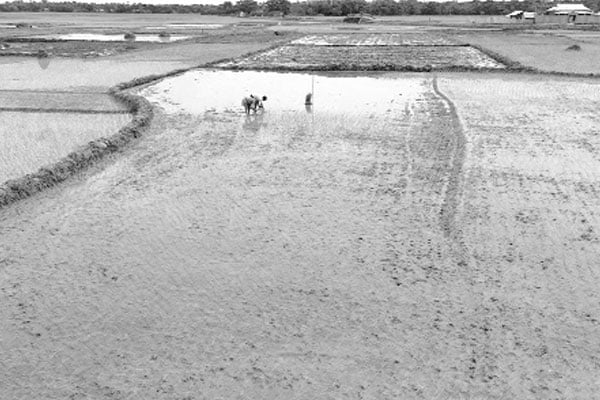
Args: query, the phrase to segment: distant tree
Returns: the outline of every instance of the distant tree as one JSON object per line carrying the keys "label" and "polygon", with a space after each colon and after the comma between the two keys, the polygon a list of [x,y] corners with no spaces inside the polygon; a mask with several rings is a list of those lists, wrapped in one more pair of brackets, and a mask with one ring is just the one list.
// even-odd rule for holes
{"label": "distant tree", "polygon": [[230,1],[226,1],[219,6],[219,11],[224,14],[231,14],[235,12],[235,9],[233,5]]}
{"label": "distant tree", "polygon": [[243,12],[247,14],[248,15],[252,13],[258,9],[258,5],[256,1],[252,0],[241,0],[236,3],[236,7],[235,7],[238,12]]}
{"label": "distant tree", "polygon": [[341,14],[344,15],[360,13],[360,12],[367,11],[367,2],[364,0],[347,0],[339,2],[340,6]]}
{"label": "distant tree", "polygon": [[420,14],[425,15],[436,15],[440,13],[440,3],[434,2],[426,2],[422,7],[420,11]]}
{"label": "distant tree", "polygon": [[284,16],[290,13],[290,8],[291,6],[289,1],[287,0],[267,0],[265,4],[266,10],[269,12],[277,12],[277,11],[281,12]]}
{"label": "distant tree", "polygon": [[368,8],[369,12],[375,15],[398,15],[399,11],[398,3],[393,0],[373,0],[370,4]]}
{"label": "distant tree", "polygon": [[420,3],[416,0],[401,0],[398,4],[398,8],[400,16],[401,15],[412,15],[419,14],[420,12]]}

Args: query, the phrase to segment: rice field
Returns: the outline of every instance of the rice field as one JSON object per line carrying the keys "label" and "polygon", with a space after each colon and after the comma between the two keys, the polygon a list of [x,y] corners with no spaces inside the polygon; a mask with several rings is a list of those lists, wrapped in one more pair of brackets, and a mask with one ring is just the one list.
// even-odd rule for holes
{"label": "rice field", "polygon": [[308,35],[294,40],[289,44],[296,45],[323,46],[433,46],[437,45],[442,46],[450,46],[457,43],[448,36],[429,32],[404,32],[402,33],[392,33],[370,34],[361,33],[342,35],[343,34],[330,35]]}
{"label": "rice field", "polygon": [[28,38],[33,39],[51,39],[75,41],[86,41],[109,42],[149,42],[160,43],[168,41],[179,41],[189,39],[190,36],[176,34],[170,35],[168,37],[162,37],[157,34],[136,34],[130,39],[127,38],[125,34],[110,34],[88,33],[69,33],[71,34],[32,36]]}
{"label": "rice field", "polygon": [[[225,58],[234,59],[209,68],[199,68],[132,90],[153,102],[155,118],[143,136],[108,160],[52,189],[0,210],[0,341],[2,394],[8,398],[209,399],[340,399],[593,399],[599,391],[600,286],[600,156],[599,80],[502,72],[505,66],[465,43],[489,43],[493,50],[527,61],[529,46],[544,42],[556,49],[576,41],[583,50],[565,53],[579,62],[556,62],[552,68],[580,69],[595,38],[591,35],[555,35],[440,31],[441,23],[469,24],[469,16],[432,19],[424,29],[408,26],[426,16],[386,21],[394,28],[384,34],[364,33],[383,26],[310,25],[311,34],[263,52],[279,25],[263,30],[250,45],[230,35],[227,43],[176,43],[89,62],[53,58],[43,69],[38,60],[0,59],[0,108],[30,108],[29,112],[0,111],[0,182],[58,159],[88,140],[113,134],[130,119],[106,94],[107,87],[138,76]],[[224,22],[201,16],[116,16],[112,24],[146,27]],[[319,72],[308,69],[382,68],[419,67],[434,73],[336,71]],[[247,95],[267,96],[263,110],[245,115],[240,100]],[[77,26],[105,29],[108,17],[83,15]],[[261,25],[272,21],[230,19],[236,24]],[[263,71],[270,68],[305,70],[295,72]],[[549,66],[549,54],[535,66]],[[453,68],[478,72],[438,72]]]}
{"label": "rice field", "polygon": [[113,135],[130,120],[130,116],[126,114],[88,114],[68,113],[20,112],[0,111],[0,182],[19,177],[60,160],[78,147],[98,138]]}
{"label": "rice field", "polygon": [[467,46],[365,46],[361,45],[351,46],[303,46],[283,46],[244,58],[219,64],[221,68],[256,69],[275,69],[279,68],[304,70],[319,69],[358,69],[376,70],[381,69],[440,69],[504,69],[504,65],[478,50]]}
{"label": "rice field", "polygon": [[[521,64],[544,71],[550,71],[587,74],[600,74],[600,35],[587,33],[583,37],[581,33],[553,30],[555,31],[511,32],[484,32],[462,33],[456,37],[464,42],[479,45],[489,50],[493,51]],[[575,52],[567,51],[568,46],[579,45],[582,50]]]}
{"label": "rice field", "polygon": [[[76,111],[92,113],[126,113],[127,111],[123,105],[118,103],[109,95],[105,93],[72,91],[73,92],[59,91],[44,91],[32,90],[28,91],[16,90],[0,90],[0,110],[8,111],[12,110],[33,111]],[[27,114],[22,116],[27,119]]]}

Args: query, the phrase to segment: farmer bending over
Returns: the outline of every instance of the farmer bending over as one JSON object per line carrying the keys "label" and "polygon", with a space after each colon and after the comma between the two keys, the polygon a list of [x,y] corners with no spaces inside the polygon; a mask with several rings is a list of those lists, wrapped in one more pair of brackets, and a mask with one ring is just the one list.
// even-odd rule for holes
{"label": "farmer bending over", "polygon": [[256,114],[258,108],[259,109],[264,109],[263,102],[267,100],[267,96],[262,96],[262,99],[257,96],[251,95],[249,97],[245,97],[242,101],[242,106],[243,106],[246,113],[246,114],[250,114],[250,113],[251,108]]}

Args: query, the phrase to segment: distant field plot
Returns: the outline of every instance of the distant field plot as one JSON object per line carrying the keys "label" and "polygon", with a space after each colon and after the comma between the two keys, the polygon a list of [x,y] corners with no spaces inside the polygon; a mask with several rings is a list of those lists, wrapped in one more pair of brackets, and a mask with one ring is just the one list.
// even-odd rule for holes
{"label": "distant field plot", "polygon": [[[481,32],[463,33],[458,36],[459,40],[472,44],[476,44],[526,66],[536,68],[543,71],[551,71],[571,73],[600,74],[600,35],[596,32],[584,32],[544,31],[532,33],[496,32]],[[565,49],[575,44],[580,45],[581,51],[569,51]]]}
{"label": "distant field plot", "polygon": [[35,13],[24,12],[22,13],[0,13],[0,25],[13,25],[18,22],[22,22],[29,23],[40,28],[51,26],[66,26],[71,28],[92,27],[102,28],[109,27],[117,27],[130,29],[141,28],[147,26],[156,26],[166,24],[228,24],[238,22],[239,18],[214,16],[194,14],[137,14],[133,19],[131,14],[101,13],[76,13],[76,17],[73,13]]}
{"label": "distant field plot", "polygon": [[452,45],[456,43],[450,39],[437,33],[423,32],[404,32],[406,33],[368,34],[327,35],[311,35],[292,41],[291,44],[300,45],[329,46],[402,46],[417,45],[415,46]]}
{"label": "distant field plot", "polygon": [[78,93],[22,91],[0,91],[0,110],[20,109],[43,110],[79,110],[89,112],[113,112],[118,113],[127,111],[123,105],[117,103],[108,94],[96,93]]}
{"label": "distant field plot", "polygon": [[373,69],[383,66],[392,69],[414,68],[449,69],[501,69],[505,66],[480,51],[468,46],[291,46],[284,46],[239,60],[220,64],[222,68],[257,69],[296,69],[300,70],[321,69]]}
{"label": "distant field plot", "polygon": [[47,35],[30,37],[33,39],[56,39],[61,40],[84,41],[116,42],[123,42],[127,41],[136,42],[136,41],[143,42],[155,42],[176,41],[188,39],[190,36],[180,35],[171,35],[168,39],[160,37],[158,34],[141,34],[135,35],[135,39],[127,40],[124,34],[108,34],[86,33],[68,33],[70,34],[56,35]]}
{"label": "distant field plot", "polygon": [[81,145],[100,137],[113,135],[130,120],[129,115],[121,114],[105,115],[107,114],[43,113],[0,112],[0,183],[35,171],[41,167],[57,161],[64,157]]}

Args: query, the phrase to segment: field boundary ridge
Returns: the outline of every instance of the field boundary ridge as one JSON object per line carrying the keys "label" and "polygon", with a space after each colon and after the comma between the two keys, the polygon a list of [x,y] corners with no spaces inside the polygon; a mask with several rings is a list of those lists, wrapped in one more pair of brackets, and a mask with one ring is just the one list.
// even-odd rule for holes
{"label": "field boundary ridge", "polygon": [[[128,90],[196,69],[205,68],[214,68],[213,64],[233,60],[233,58],[225,58],[195,66],[173,70],[166,73],[149,75],[141,77],[115,85],[108,90],[108,94],[124,105],[133,116],[132,120],[115,134],[108,137],[101,137],[81,146],[57,162],[40,168],[35,172],[0,183],[0,209],[58,184],[62,182],[91,165],[105,156],[121,149],[134,139],[140,137],[153,118],[153,108],[149,101],[141,96],[128,93]],[[244,54],[244,56],[251,56],[266,50],[262,49]],[[267,47],[267,50],[281,46],[282,42]]]}
{"label": "field boundary ridge", "polygon": [[0,208],[4,207],[62,182],[105,156],[122,148],[133,139],[139,137],[144,129],[150,124],[153,116],[153,110],[151,104],[143,97],[126,92],[127,88],[135,86],[131,84],[138,81],[134,80],[114,87],[109,90],[109,94],[118,101],[126,106],[129,113],[133,115],[132,120],[115,134],[111,136],[96,139],[78,148],[56,163],[40,168],[37,172],[31,173],[19,178],[8,180],[0,185]]}

